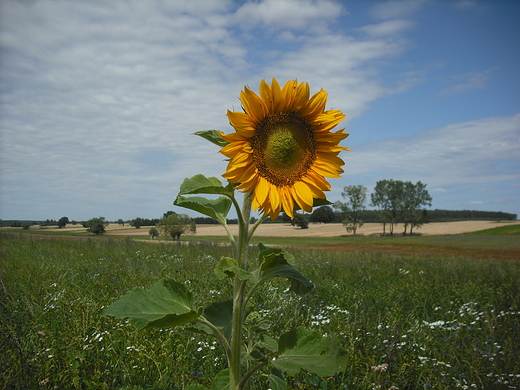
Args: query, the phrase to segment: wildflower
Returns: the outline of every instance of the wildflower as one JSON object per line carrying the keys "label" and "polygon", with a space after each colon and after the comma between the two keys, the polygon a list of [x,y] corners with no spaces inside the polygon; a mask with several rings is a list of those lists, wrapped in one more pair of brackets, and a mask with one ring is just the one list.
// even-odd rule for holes
{"label": "wildflower", "polygon": [[372,365],[371,369],[376,372],[380,371],[382,372],[386,372],[388,368],[388,364],[386,363],[382,363],[384,364],[373,366]]}
{"label": "wildflower", "polygon": [[345,116],[340,110],[324,110],[328,94],[322,89],[311,97],[308,83],[300,83],[296,80],[287,82],[281,89],[277,81],[273,78],[271,87],[263,79],[260,85],[260,97],[247,87],[241,93],[240,98],[244,112],[228,111],[227,116],[236,133],[221,134],[225,141],[230,143],[219,151],[230,159],[224,177],[232,183],[240,184],[235,188],[244,192],[253,192],[253,208],[275,220],[282,210],[293,219],[295,203],[304,211],[310,212],[315,199],[326,199],[324,192],[330,190],[330,185],[324,177],[337,178],[344,170],[340,167],[345,164],[337,155],[348,148],[339,146],[339,142],[348,136],[342,129],[336,132],[330,132]]}

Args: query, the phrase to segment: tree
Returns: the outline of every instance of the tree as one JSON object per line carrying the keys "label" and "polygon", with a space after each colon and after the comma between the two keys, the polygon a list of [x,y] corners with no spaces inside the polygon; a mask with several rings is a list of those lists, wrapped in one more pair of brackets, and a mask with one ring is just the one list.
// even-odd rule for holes
{"label": "tree", "polygon": [[58,226],[60,229],[65,227],[69,221],[68,217],[64,217],[60,218],[58,222]]}
{"label": "tree", "polygon": [[105,233],[105,229],[108,225],[109,223],[107,220],[106,222],[104,217],[100,217],[96,218],[93,218],[85,222],[83,226],[87,228],[89,233],[90,232],[96,235],[100,235]]}
{"label": "tree", "polygon": [[144,225],[144,222],[142,218],[139,217],[134,219],[130,222],[130,225],[135,227],[136,229],[140,229],[140,227]]}
{"label": "tree", "polygon": [[310,218],[312,222],[325,223],[330,223],[334,222],[336,217],[333,210],[330,206],[322,206],[320,207],[315,209],[312,213]]}
{"label": "tree", "polygon": [[186,214],[178,214],[174,213],[167,215],[163,216],[157,225],[158,230],[165,236],[170,236],[174,239],[180,239],[180,235],[190,232],[194,233],[196,230],[196,226],[193,220]]}
{"label": "tree", "polygon": [[347,202],[345,203],[339,201],[334,203],[334,207],[341,210],[346,216],[342,224],[346,227],[347,232],[353,232],[354,236],[357,234],[357,229],[363,225],[363,221],[361,220],[362,214],[366,207],[365,205],[367,197],[367,188],[362,185],[352,185],[344,187],[344,191],[341,193],[343,198],[347,199]]}
{"label": "tree", "polygon": [[295,212],[294,215],[294,219],[292,219],[291,224],[293,226],[297,226],[301,228],[302,229],[307,229],[309,224],[308,220],[307,219],[303,214]]}
{"label": "tree", "polygon": [[426,218],[426,210],[422,209],[423,206],[431,206],[432,197],[431,197],[426,189],[426,185],[419,181],[415,184],[408,182],[403,183],[403,190],[401,208],[401,218],[404,225],[404,230],[403,235],[406,235],[406,231],[409,224],[410,228],[410,236],[413,232],[413,228],[422,226]]}
{"label": "tree", "polygon": [[117,223],[122,226],[124,226],[124,222],[125,223],[123,219],[118,219]]}
{"label": "tree", "polygon": [[149,235],[151,240],[155,239],[159,236],[159,232],[157,228],[155,227],[151,227],[149,230]]}
{"label": "tree", "polygon": [[383,235],[386,235],[386,223],[390,224],[390,235],[393,235],[394,224],[397,222],[399,211],[399,206],[402,196],[402,182],[393,180],[379,180],[376,184],[374,191],[371,195],[372,206],[379,207],[379,216],[383,226]]}

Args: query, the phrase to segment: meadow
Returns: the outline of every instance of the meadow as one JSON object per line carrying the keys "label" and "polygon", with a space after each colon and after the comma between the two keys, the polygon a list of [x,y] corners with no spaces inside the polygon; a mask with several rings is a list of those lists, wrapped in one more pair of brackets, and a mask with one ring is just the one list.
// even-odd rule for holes
{"label": "meadow", "polygon": [[[282,280],[265,286],[254,299],[254,317],[275,321],[269,330],[273,336],[298,325],[337,335],[349,356],[344,371],[334,377],[320,378],[303,372],[289,379],[289,389],[520,389],[520,262],[517,233],[495,232],[447,237],[378,238],[362,237],[349,241],[357,250],[338,250],[339,241],[285,240],[296,259],[296,267],[317,286],[312,292],[302,297],[287,292],[288,283]],[[189,241],[154,243],[103,237],[79,238],[2,233],[0,239],[0,389],[181,389],[192,383],[208,384],[217,372],[225,367],[223,350],[213,339],[177,328],[162,330],[137,331],[128,322],[101,315],[104,309],[127,291],[137,286],[148,287],[164,277],[185,282],[201,304],[224,299],[231,295],[231,286],[214,275],[213,267],[221,256],[229,255],[229,248],[218,243]],[[251,389],[268,389],[266,379],[259,374]]]}

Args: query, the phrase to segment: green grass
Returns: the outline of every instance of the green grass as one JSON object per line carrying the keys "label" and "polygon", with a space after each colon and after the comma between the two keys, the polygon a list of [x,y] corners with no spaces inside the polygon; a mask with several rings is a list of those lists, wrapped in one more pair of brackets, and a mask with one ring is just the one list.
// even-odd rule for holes
{"label": "green grass", "polygon": [[[318,286],[311,294],[301,297],[286,292],[287,284],[282,280],[262,287],[253,302],[257,317],[275,321],[270,330],[273,336],[294,326],[301,326],[337,334],[349,357],[343,373],[331,378],[318,378],[302,373],[290,379],[290,389],[387,389],[395,385],[401,389],[449,389],[458,388],[503,389],[520,388],[520,369],[518,365],[520,350],[520,259],[500,259],[445,256],[425,256],[362,252],[356,253],[292,250],[299,270]],[[133,287],[150,285],[163,278],[170,277],[188,284],[200,305],[230,297],[232,287],[214,276],[213,267],[220,257],[229,254],[229,248],[212,244],[181,243],[155,244],[102,237],[83,239],[2,234],[0,240],[0,389],[146,389],[181,389],[192,382],[206,384],[224,365],[222,348],[211,339],[179,329],[138,331],[125,322],[101,316],[103,309]],[[400,237],[397,245],[404,247],[413,240],[427,237]],[[471,240],[457,244],[474,246],[482,237],[456,236]],[[385,243],[386,238],[381,238],[361,237],[359,242]],[[267,389],[267,384],[259,377],[251,389]],[[371,367],[388,363],[388,371],[377,371]],[[496,236],[490,245],[498,246],[502,236]],[[447,245],[444,236],[434,245]],[[297,246],[298,240],[283,239]]]}
{"label": "green grass", "polygon": [[467,235],[475,236],[488,235],[520,235],[520,225],[513,225],[509,226],[506,226],[498,227],[470,233],[465,234]]}

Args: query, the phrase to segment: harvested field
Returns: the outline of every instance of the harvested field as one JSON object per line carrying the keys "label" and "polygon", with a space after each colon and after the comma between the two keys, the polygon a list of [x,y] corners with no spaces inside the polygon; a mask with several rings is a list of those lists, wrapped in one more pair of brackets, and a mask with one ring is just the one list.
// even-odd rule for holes
{"label": "harvested field", "polygon": [[[338,237],[349,235],[342,224],[309,224],[309,229],[302,229],[294,227],[289,224],[275,224],[267,223],[259,226],[255,234],[256,237]],[[520,224],[520,221],[507,221],[503,222],[487,221],[462,221],[458,222],[444,222],[424,224],[420,229],[414,229],[414,234],[417,233],[423,235],[449,235],[465,233],[488,229],[500,226],[516,225]],[[111,225],[107,231],[107,235],[147,236],[149,227],[143,227],[140,229],[135,229],[131,227],[122,227],[118,225]],[[227,236],[224,228],[220,225],[202,225],[197,225],[197,236]],[[384,229],[380,223],[367,223],[357,230],[358,235],[368,236],[382,234]],[[401,234],[404,228],[404,225],[397,225],[394,229],[394,234]],[[237,235],[238,230],[238,225],[230,225],[231,231]]]}

